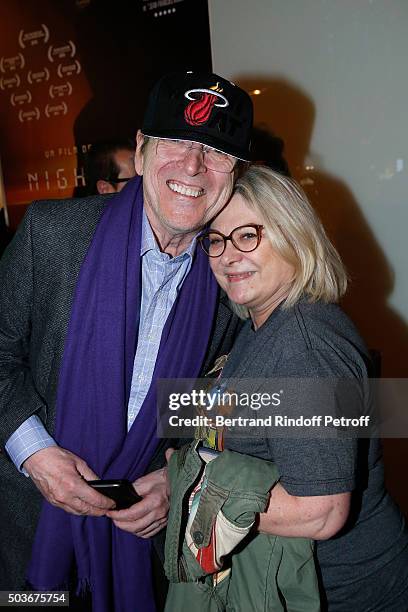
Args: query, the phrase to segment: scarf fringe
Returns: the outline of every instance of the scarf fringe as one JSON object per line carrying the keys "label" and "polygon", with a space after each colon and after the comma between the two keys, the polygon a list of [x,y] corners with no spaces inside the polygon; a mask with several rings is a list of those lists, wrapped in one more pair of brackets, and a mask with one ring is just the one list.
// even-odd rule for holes
{"label": "scarf fringe", "polygon": [[78,579],[76,591],[76,593],[75,593],[77,597],[84,597],[92,592],[92,588],[91,583],[89,578],[80,578],[82,579]]}

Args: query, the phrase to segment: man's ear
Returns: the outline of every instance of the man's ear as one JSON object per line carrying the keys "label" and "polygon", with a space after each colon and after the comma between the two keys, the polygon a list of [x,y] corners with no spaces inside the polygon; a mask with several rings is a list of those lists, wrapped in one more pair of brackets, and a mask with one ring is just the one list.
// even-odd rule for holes
{"label": "man's ear", "polygon": [[135,163],[135,168],[136,172],[139,176],[143,176],[143,154],[141,150],[144,140],[144,136],[139,128],[137,132],[136,139]]}
{"label": "man's ear", "polygon": [[116,192],[116,190],[112,184],[104,180],[98,180],[96,184],[96,187],[99,194],[114,193]]}

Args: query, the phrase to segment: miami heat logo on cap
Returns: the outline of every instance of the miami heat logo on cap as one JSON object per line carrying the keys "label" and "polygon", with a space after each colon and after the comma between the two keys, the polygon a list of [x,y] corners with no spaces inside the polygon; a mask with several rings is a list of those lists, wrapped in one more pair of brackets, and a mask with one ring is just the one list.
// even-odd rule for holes
{"label": "miami heat logo on cap", "polygon": [[216,85],[208,89],[193,89],[186,91],[184,95],[190,102],[185,109],[184,114],[185,121],[192,126],[196,126],[205,124],[209,120],[213,107],[227,107],[229,103],[225,96],[222,93],[223,89],[219,88],[219,82]]}

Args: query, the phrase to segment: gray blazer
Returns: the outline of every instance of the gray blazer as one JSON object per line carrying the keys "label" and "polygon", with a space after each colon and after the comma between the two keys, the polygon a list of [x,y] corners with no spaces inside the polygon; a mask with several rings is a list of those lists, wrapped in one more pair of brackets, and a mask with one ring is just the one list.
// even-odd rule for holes
{"label": "gray blazer", "polygon": [[[74,291],[79,271],[106,202],[110,196],[93,196],[88,198],[37,202],[30,206],[16,235],[0,261],[0,529],[0,590],[21,588],[41,505],[41,496],[29,479],[18,473],[4,451],[4,444],[13,432],[31,415],[39,414],[50,433],[54,431],[57,383]],[[207,370],[216,357],[229,351],[240,323],[229,309],[227,300],[223,294],[219,301],[211,340],[208,347],[203,371]],[[147,471],[152,471],[164,465],[164,451],[170,442],[162,441]]]}

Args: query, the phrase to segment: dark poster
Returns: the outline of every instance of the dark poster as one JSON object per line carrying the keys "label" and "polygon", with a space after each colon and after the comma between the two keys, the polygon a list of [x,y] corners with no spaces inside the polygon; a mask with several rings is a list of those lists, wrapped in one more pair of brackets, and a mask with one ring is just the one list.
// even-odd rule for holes
{"label": "dark poster", "polygon": [[102,139],[133,138],[140,124],[150,86],[161,74],[173,70],[211,70],[211,55],[207,0],[2,0],[0,6],[0,151],[9,216],[13,226],[21,217],[26,204],[34,199],[70,197],[76,188],[83,185],[82,159],[90,143]]}

